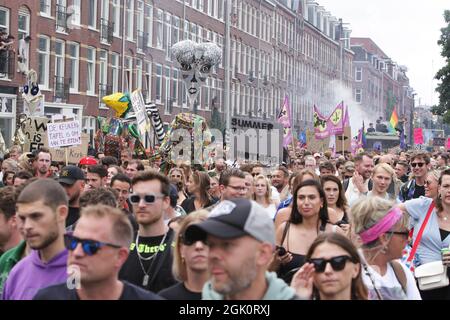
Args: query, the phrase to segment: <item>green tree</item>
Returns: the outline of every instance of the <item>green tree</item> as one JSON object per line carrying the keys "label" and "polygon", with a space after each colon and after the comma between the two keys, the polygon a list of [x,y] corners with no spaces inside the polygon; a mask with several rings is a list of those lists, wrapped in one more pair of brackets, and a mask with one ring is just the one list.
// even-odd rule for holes
{"label": "green tree", "polygon": [[432,107],[431,111],[435,114],[443,116],[444,123],[450,123],[450,10],[445,10],[444,15],[445,22],[447,23],[447,26],[441,29],[441,37],[438,43],[442,48],[441,54],[445,59],[445,64],[436,74],[435,78],[440,81],[436,89],[439,94],[439,105]]}

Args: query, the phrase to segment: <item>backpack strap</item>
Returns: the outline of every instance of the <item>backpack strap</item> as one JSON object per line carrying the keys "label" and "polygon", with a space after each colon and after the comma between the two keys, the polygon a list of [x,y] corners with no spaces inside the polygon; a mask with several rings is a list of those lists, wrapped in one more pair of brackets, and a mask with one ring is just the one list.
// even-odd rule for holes
{"label": "backpack strap", "polygon": [[405,271],[401,265],[398,261],[392,261],[388,263],[391,265],[391,266],[398,281],[401,285],[403,291],[407,296],[407,280]]}

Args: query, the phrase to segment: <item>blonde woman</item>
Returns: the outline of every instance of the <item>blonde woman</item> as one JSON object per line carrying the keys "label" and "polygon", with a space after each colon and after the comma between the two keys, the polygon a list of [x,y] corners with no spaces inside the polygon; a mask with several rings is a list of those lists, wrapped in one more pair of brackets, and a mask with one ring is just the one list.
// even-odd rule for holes
{"label": "blonde woman", "polygon": [[177,205],[181,205],[182,202],[187,198],[186,189],[186,180],[184,175],[184,171],[181,168],[175,167],[170,170],[170,171],[168,176],[171,183],[175,185],[177,187],[178,191],[178,196]]}
{"label": "blonde woman", "polygon": [[391,166],[386,163],[381,163],[376,165],[373,171],[372,176],[373,186],[371,191],[367,192],[367,196],[374,196],[379,197],[386,200],[394,200],[393,196],[387,192],[390,185],[395,175],[395,171]]}
{"label": "blonde woman", "polygon": [[274,219],[277,209],[278,203],[274,202],[272,199],[270,182],[264,175],[259,175],[254,178],[254,190],[253,199],[259,204],[266,209],[272,219]]}
{"label": "blonde woman", "polygon": [[407,243],[409,232],[408,228],[409,224],[408,216],[401,211],[398,207],[395,207],[393,202],[382,199],[378,197],[365,197],[360,199],[353,205],[351,210],[353,227],[356,234],[358,234],[362,244],[363,264],[364,271],[363,280],[369,290],[369,299],[378,300],[422,300],[416,284],[415,279],[410,270],[404,265],[397,260],[401,258],[403,249]]}
{"label": "blonde woman", "polygon": [[208,255],[209,249],[207,245],[201,241],[190,243],[185,239],[184,234],[187,229],[190,225],[207,220],[208,212],[205,210],[199,210],[188,215],[179,220],[179,228],[176,235],[175,246],[173,252],[173,261],[172,270],[175,278],[180,282],[159,292],[159,295],[169,300],[201,300],[202,296],[201,292],[204,285],[209,278],[208,265]]}

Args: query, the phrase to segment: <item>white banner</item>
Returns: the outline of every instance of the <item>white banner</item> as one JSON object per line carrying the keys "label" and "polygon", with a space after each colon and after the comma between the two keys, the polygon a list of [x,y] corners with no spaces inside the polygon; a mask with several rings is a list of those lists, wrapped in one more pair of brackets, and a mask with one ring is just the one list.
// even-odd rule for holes
{"label": "white banner", "polygon": [[57,148],[78,145],[82,144],[81,137],[81,126],[79,121],[71,121],[67,122],[63,122],[49,123],[47,124],[48,146],[51,148]]}

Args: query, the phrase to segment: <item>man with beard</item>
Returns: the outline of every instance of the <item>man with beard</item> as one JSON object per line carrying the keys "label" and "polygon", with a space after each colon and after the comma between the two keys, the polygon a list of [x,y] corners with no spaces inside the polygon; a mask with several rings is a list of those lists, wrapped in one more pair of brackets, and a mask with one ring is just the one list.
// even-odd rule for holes
{"label": "man with beard", "polygon": [[215,161],[214,165],[214,169],[211,170],[207,173],[211,176],[215,176],[220,177],[221,173],[226,169],[226,164],[224,159],[223,158],[219,158]]}
{"label": "man with beard", "polygon": [[272,185],[276,188],[280,195],[280,202],[284,201],[285,200],[291,196],[289,192],[289,172],[287,168],[283,166],[279,166],[278,169],[273,172],[271,181]]}
{"label": "man with beard", "polygon": [[273,222],[263,207],[253,201],[246,199],[233,199],[220,202],[211,212],[208,219],[203,222],[191,225],[186,230],[184,235],[188,242],[205,241],[209,244],[208,262],[209,262],[210,279],[203,288],[202,300],[288,300],[297,298],[293,289],[289,287],[283,280],[279,279],[275,273],[266,271],[273,256],[275,248],[275,231]]}
{"label": "man with beard", "polygon": [[39,178],[46,178],[51,177],[51,171],[49,170],[51,165],[52,159],[51,153],[50,152],[48,148],[43,147],[36,151],[33,166],[35,170],[35,176]]}
{"label": "man with beard", "polygon": [[17,215],[19,223],[19,229],[23,229],[24,240],[32,250],[29,255],[17,263],[8,276],[3,289],[3,300],[31,300],[38,290],[48,286],[66,281],[67,277],[67,261],[68,253],[64,246],[65,221],[68,213],[68,202],[66,193],[56,180],[40,179],[27,185],[20,194],[17,200]]}
{"label": "man with beard", "polygon": [[86,184],[85,191],[86,191],[106,186],[106,182],[108,173],[106,169],[101,165],[93,165],[88,167],[88,172],[86,176]]}
{"label": "man with beard", "polygon": [[138,226],[138,231],[133,242],[130,247],[130,254],[127,260],[123,266],[120,273],[120,279],[125,280],[131,283],[153,292],[158,292],[175,284],[176,282],[171,271],[172,265],[172,244],[174,240],[174,231],[168,227],[164,221],[164,214],[170,205],[170,184],[168,179],[165,175],[152,171],[146,171],[137,174],[132,180],[132,186],[133,192],[129,197]]}
{"label": "man with beard", "polygon": [[80,209],[79,201],[82,193],[85,187],[85,176],[83,170],[76,166],[65,166],[62,170],[58,181],[65,190],[69,201],[69,207],[68,216],[66,220],[66,227],[67,231],[72,231],[74,226],[77,221],[79,217]]}
{"label": "man with beard", "polygon": [[373,160],[372,156],[366,153],[361,153],[354,157],[355,171],[353,177],[343,181],[343,187],[346,192],[345,194],[348,202],[350,206],[358,199],[372,189],[373,184],[370,178],[372,174],[374,166]]}

